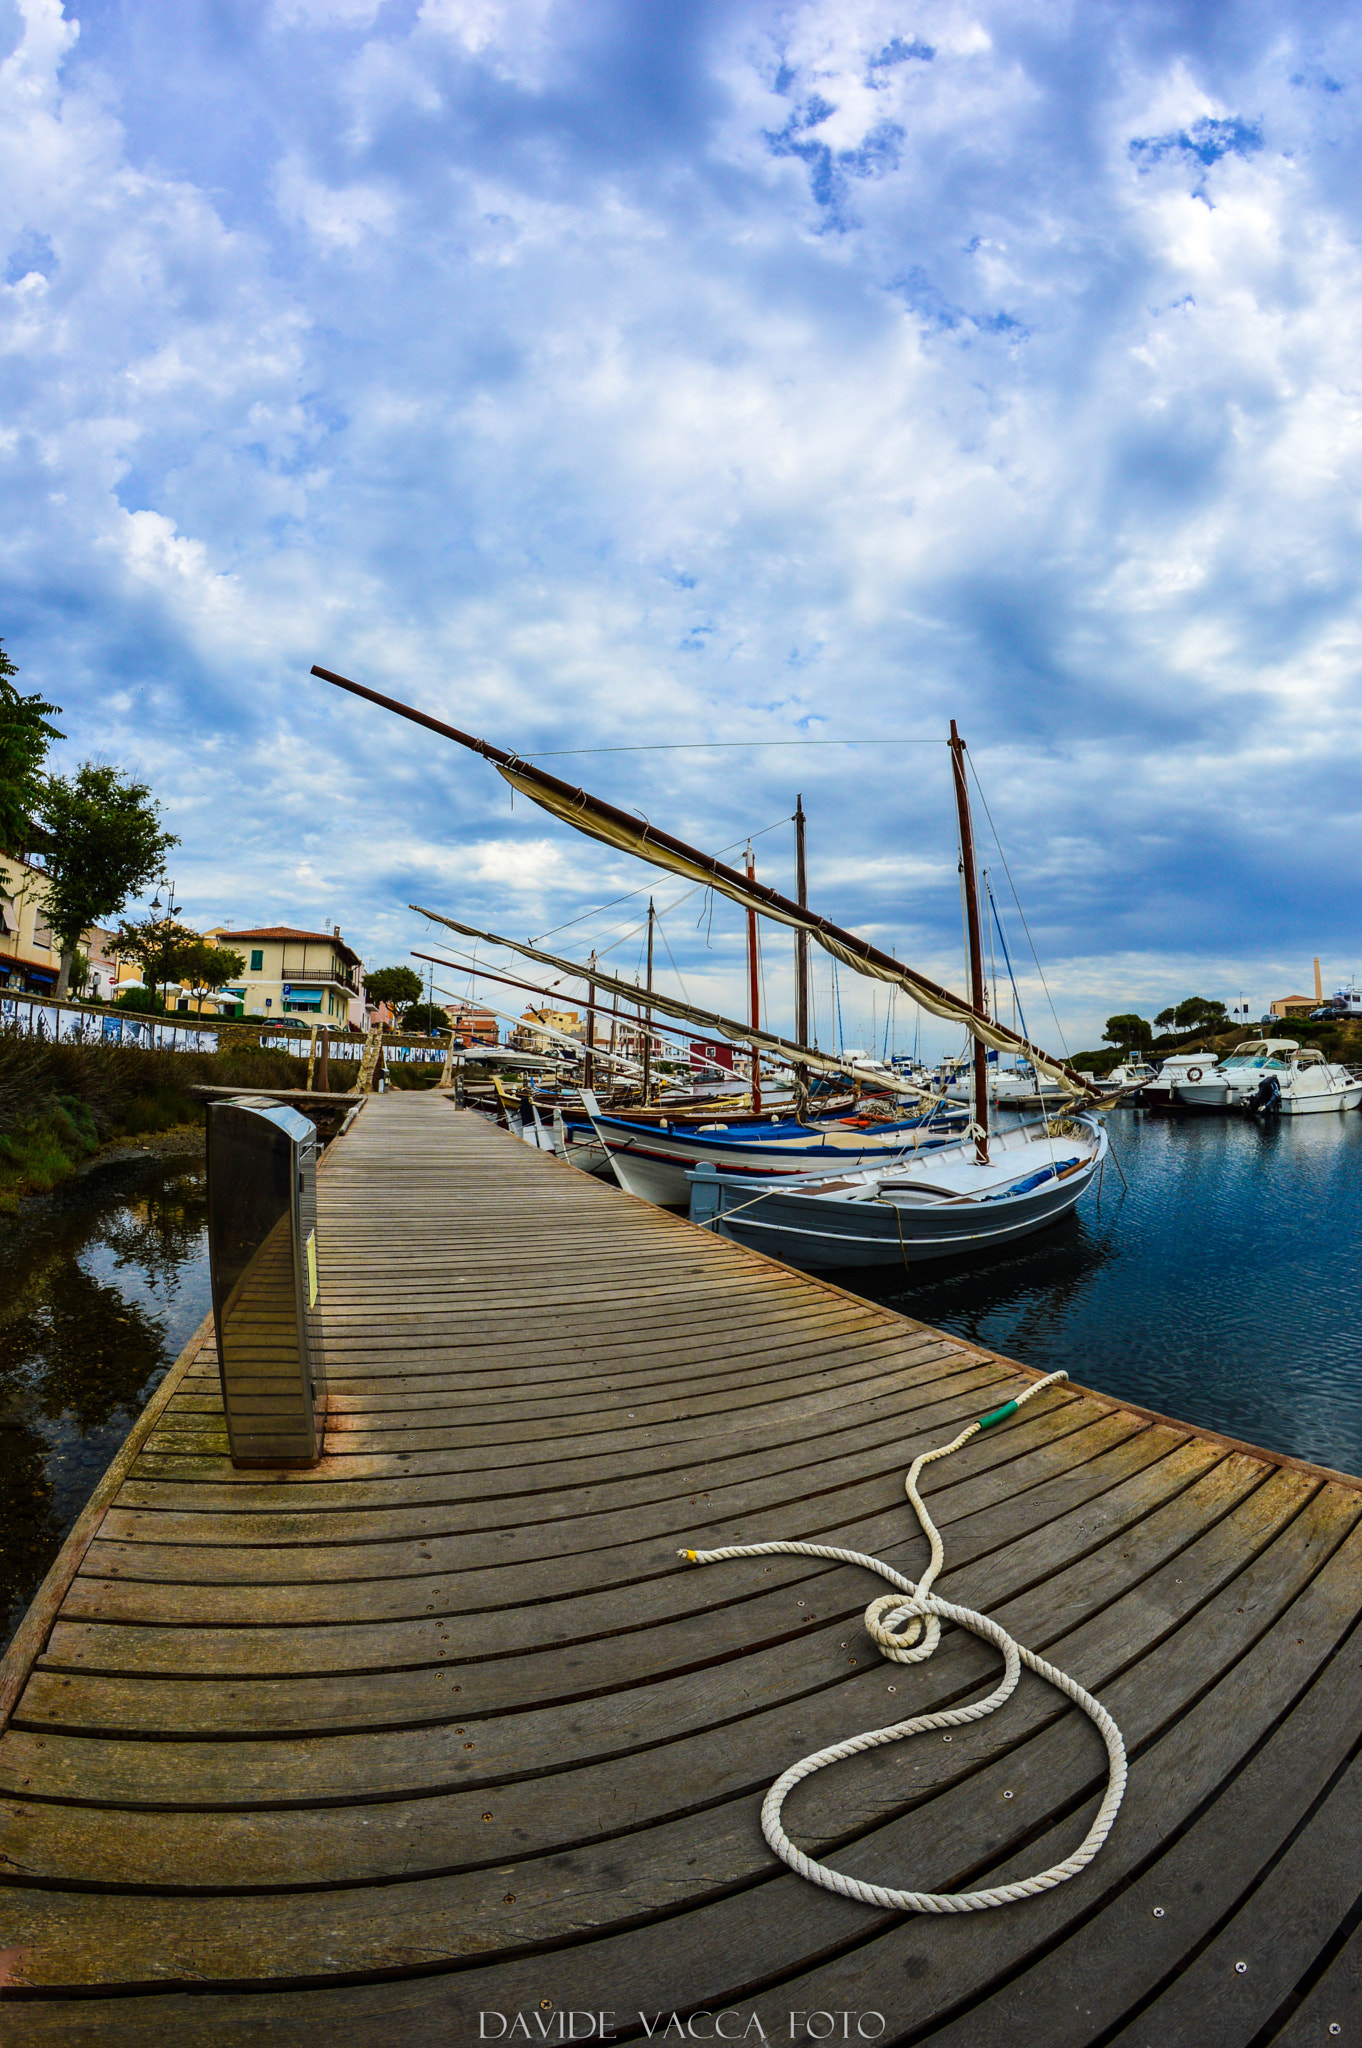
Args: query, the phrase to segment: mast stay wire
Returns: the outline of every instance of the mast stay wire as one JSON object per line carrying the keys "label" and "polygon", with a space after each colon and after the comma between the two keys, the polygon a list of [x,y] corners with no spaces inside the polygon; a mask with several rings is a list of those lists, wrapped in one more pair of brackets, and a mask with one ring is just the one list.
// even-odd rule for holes
{"label": "mast stay wire", "polygon": [[[634,890],[587,910],[542,934],[531,942],[541,945],[546,938],[557,934],[606,910],[628,901],[656,886],[652,881],[647,881]],[[765,835],[792,821],[792,816],[787,816],[749,834],[743,838],[719,849],[716,858],[733,851],[751,839]],[[696,892],[693,888],[670,907],[675,908]]]}
{"label": "mast stay wire", "polygon": [[1040,962],[1039,957],[999,835],[980,782],[973,758],[967,751],[966,759],[995,841],[1033,957],[1066,1062],[1070,1056],[1067,1042]]}

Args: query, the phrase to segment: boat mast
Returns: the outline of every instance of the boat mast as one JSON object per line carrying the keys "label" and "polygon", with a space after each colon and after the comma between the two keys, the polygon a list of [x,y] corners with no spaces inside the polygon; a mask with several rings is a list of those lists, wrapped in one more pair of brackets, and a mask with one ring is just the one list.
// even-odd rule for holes
{"label": "boat mast", "polygon": [[595,1035],[595,999],[596,989],[594,975],[596,956],[593,950],[590,956],[589,964],[592,974],[588,981],[586,1032],[586,1049],[584,1065],[584,1084],[587,1089],[593,1089],[595,1084],[594,1049]]}
{"label": "boat mast", "polygon": [[[750,1002],[750,1021],[754,1031],[760,1029],[758,959],[756,914],[754,909],[750,908],[746,912]],[[760,1078],[760,1048],[754,1041],[752,1046],[751,1105],[753,1114],[760,1114],[762,1106]],[[746,877],[750,882],[755,880],[754,856],[749,841],[745,856]]]}
{"label": "boat mast", "polygon": [[[975,1016],[987,1018],[987,987],[984,976],[974,846],[964,760],[965,745],[952,718],[949,743],[952,757],[959,826],[962,870],[964,881],[969,942],[970,1000]],[[979,1164],[989,1163],[988,1132],[989,1128],[987,1050],[984,1040],[974,1037],[974,1120],[977,1127],[976,1156]]]}
{"label": "boat mast", "polygon": [[[808,932],[802,927],[796,927],[795,939],[796,989],[795,1037],[800,1044],[808,1044]],[[801,793],[797,796],[795,813],[796,899],[801,908],[807,908],[805,821]],[[808,1067],[802,1062],[794,1065],[796,1116],[803,1117],[808,1113],[809,1097]]]}
{"label": "boat mast", "polygon": [[[645,1107],[650,1103],[652,1039],[652,1010],[650,1004],[645,1013],[645,1032],[642,1062],[643,1074],[643,1102]],[[646,985],[650,996],[653,988],[654,933],[655,921],[654,899],[650,896],[648,914]]]}

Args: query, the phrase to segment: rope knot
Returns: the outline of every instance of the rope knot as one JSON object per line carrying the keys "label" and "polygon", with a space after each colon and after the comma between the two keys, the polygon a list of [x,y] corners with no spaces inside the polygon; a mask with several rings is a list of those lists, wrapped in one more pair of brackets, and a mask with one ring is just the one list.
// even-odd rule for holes
{"label": "rope knot", "polygon": [[864,1625],[884,1658],[903,1663],[921,1661],[932,1655],[940,1640],[940,1622],[930,1608],[926,1596],[896,1592],[876,1597],[865,1610]]}

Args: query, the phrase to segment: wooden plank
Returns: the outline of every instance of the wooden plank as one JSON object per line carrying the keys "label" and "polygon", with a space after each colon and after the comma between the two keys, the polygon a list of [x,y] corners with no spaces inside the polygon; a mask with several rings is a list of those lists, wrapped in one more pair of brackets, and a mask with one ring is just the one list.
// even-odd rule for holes
{"label": "wooden plank", "polygon": [[[1362,1495],[1321,1473],[1074,1388],[1055,1393],[931,1474],[952,1596],[981,1606],[1103,1694],[1132,1742],[1132,1788],[1112,1842],[1076,1883],[998,1914],[924,1924],[877,1914],[801,1883],[772,1860],[756,1825],[762,1787],[788,1758],[893,1713],[966,1699],[993,1682],[994,1653],[954,1632],[928,1666],[886,1667],[862,1632],[863,1571],[790,1557],[687,1569],[676,1549],[781,1534],[839,1542],[913,1566],[924,1552],[901,1494],[907,1458],[1007,1391],[1024,1370],[638,1205],[428,1099],[387,1096],[331,1149],[323,1191],[323,1261],[336,1415],[324,1463],[281,1481],[231,1471],[210,1360],[186,1374],[111,1496],[0,1743],[0,1838],[10,1976],[4,2040],[364,2042],[476,2040],[479,2009],[557,2012],[564,2006],[733,2007],[785,2039],[791,2008],[888,2010],[892,2030],[941,2043],[1016,2038],[1029,2011],[1055,2043],[1138,2040],[1140,2020],[1249,2047],[1319,1991],[1350,1943],[1348,1856],[1358,1796],[1352,1642],[1362,1604]],[[788,1822],[840,1865],[895,1881],[958,1882],[1035,1866],[1080,1833],[1103,1771],[1088,1725],[1029,1674],[1003,1713],[966,1731],[853,1760],[797,1789]],[[1272,1968],[1219,1999],[1220,1945],[1275,1927]],[[1141,1943],[1143,1886],[1180,1882],[1158,1944]]]}

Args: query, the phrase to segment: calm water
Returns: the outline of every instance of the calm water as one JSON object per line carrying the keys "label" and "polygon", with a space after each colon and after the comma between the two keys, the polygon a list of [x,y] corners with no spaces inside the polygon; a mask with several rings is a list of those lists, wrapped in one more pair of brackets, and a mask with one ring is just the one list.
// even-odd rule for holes
{"label": "calm water", "polygon": [[[911,1315],[1046,1370],[1062,1366],[1088,1385],[1226,1433],[1351,1472],[1362,1472],[1362,1114],[1257,1121],[1211,1117],[1178,1121],[1123,1111],[1109,1125],[1129,1190],[1109,1163],[1100,1197],[1091,1191],[1062,1224],[1000,1259],[849,1276],[846,1283]],[[157,1160],[106,1169],[57,1194],[26,1219],[0,1229],[0,1644],[7,1640],[70,1527],[149,1394],[209,1307],[202,1160]]]}
{"label": "calm water", "polygon": [[209,1307],[203,1161],[171,1158],[111,1165],[70,1184],[15,1221],[0,1222],[0,1641],[4,1647],[61,1543],[149,1395]]}
{"label": "calm water", "polygon": [[1356,1474],[1362,1469],[1362,1113],[1262,1120],[1211,1116],[1177,1119],[1126,1110],[1109,1118],[1110,1137],[1129,1184],[1127,1193],[1109,1161],[1100,1197],[1089,1191],[1070,1218],[1001,1259],[916,1268],[910,1280],[886,1267],[850,1279],[852,1289],[1043,1370],[1065,1369],[1088,1385],[1243,1439]]}

